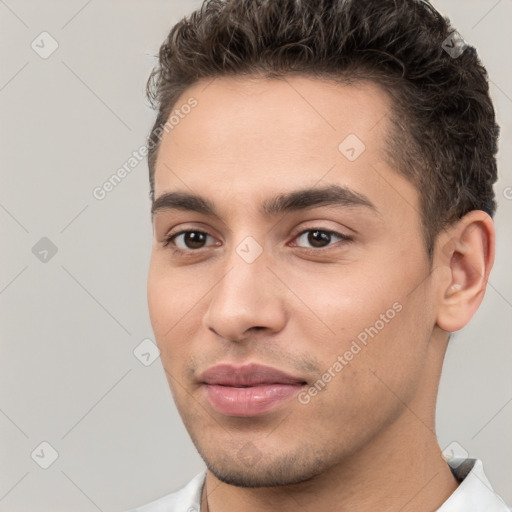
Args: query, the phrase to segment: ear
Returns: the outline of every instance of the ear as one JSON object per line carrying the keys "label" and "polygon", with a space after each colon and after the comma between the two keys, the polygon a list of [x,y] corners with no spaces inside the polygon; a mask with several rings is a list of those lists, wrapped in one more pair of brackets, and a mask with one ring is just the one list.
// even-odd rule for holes
{"label": "ear", "polygon": [[434,251],[434,268],[441,270],[438,274],[438,309],[436,323],[443,330],[453,332],[462,329],[469,321],[475,313],[482,301],[491,269],[494,262],[495,246],[495,234],[494,223],[488,214],[478,209],[470,212],[438,237]]}

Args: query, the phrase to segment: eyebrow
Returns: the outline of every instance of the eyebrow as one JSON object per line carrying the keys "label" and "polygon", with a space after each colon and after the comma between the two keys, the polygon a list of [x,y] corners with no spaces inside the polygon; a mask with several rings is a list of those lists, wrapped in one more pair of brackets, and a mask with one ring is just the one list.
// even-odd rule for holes
{"label": "eyebrow", "polygon": [[[279,194],[274,197],[265,200],[260,207],[260,212],[264,217],[271,218],[285,213],[327,206],[344,207],[348,208],[359,207],[364,207],[379,213],[374,204],[365,196],[346,187],[332,184],[321,188],[306,188]],[[169,210],[177,210],[192,211],[221,218],[214,204],[208,199],[202,196],[186,192],[177,191],[164,193],[153,201],[151,209],[152,218],[157,212]]]}

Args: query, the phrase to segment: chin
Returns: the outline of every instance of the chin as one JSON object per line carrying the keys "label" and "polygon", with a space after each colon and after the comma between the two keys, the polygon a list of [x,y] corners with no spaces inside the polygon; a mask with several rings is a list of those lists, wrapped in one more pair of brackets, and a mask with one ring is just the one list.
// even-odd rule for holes
{"label": "chin", "polygon": [[309,481],[317,476],[317,471],[312,474],[298,474],[295,470],[293,473],[280,471],[276,471],[276,469],[262,471],[249,468],[240,469],[230,468],[219,468],[215,466],[207,465],[208,469],[219,480],[227,484],[239,487],[248,488],[277,487],[294,485]]}
{"label": "chin", "polygon": [[239,487],[250,488],[285,486],[300,484],[311,480],[327,469],[325,460],[317,456],[313,458],[304,458],[304,454],[283,455],[279,457],[270,457],[259,453],[252,443],[248,443],[235,454],[225,454],[220,456],[218,452],[212,457],[208,457],[200,452],[201,456],[210,472],[219,480],[227,484]]}

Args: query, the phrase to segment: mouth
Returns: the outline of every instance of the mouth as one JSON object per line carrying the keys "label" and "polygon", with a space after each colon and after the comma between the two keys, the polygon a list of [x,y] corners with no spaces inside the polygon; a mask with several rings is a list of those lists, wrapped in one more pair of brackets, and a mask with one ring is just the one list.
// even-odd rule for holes
{"label": "mouth", "polygon": [[302,387],[308,383],[302,378],[293,376],[275,368],[252,363],[241,366],[237,366],[226,364],[217,365],[207,370],[200,376],[200,380],[205,390],[206,398],[214,410],[225,416],[252,417],[266,413],[282,405],[292,397],[298,394]]}

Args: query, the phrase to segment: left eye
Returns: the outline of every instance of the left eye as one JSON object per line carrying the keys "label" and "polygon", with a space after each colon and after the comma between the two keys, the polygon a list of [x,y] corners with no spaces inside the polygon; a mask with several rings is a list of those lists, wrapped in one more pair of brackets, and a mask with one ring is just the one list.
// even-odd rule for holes
{"label": "left eye", "polygon": [[333,237],[339,240],[334,240],[335,241],[344,240],[348,241],[352,239],[347,236],[333,231],[316,229],[310,229],[306,230],[299,234],[296,240],[306,243],[310,244],[310,247],[317,248],[322,248],[328,246],[333,240]]}

